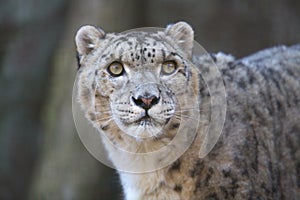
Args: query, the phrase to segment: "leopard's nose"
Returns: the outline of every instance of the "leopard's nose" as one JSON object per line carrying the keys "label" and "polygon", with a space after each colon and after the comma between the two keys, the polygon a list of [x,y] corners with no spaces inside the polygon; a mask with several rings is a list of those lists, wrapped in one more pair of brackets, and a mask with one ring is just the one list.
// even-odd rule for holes
{"label": "leopard's nose", "polygon": [[136,100],[133,96],[132,98],[134,103],[138,106],[146,110],[150,109],[150,108],[158,103],[160,98],[153,95],[147,95],[143,96],[138,96],[138,97]]}

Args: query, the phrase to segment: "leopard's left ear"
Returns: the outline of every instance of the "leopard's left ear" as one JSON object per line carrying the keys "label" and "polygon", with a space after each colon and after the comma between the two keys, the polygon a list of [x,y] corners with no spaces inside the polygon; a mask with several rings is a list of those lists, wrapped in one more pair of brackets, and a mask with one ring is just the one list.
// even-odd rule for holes
{"label": "leopard's left ear", "polygon": [[182,51],[186,53],[188,57],[191,57],[192,56],[192,52],[194,37],[194,32],[192,28],[188,23],[184,22],[177,22],[177,23],[169,25],[166,27],[165,32],[166,35],[171,37],[182,50]]}
{"label": "leopard's left ear", "polygon": [[98,46],[96,45],[99,45],[100,40],[104,38],[105,36],[105,32],[100,28],[94,26],[88,25],[84,25],[86,26],[81,27],[76,34],[75,40],[77,49],[77,53],[78,52],[80,56],[84,56],[88,54]]}

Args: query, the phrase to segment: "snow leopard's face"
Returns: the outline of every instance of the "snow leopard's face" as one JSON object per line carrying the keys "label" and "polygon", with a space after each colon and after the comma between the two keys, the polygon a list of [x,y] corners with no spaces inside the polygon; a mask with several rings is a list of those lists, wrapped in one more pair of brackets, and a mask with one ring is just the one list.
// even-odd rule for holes
{"label": "snow leopard's face", "polygon": [[189,61],[192,53],[193,37],[193,30],[185,23],[181,22],[167,27],[165,31],[151,32],[132,32],[117,34],[105,34],[101,29],[97,29],[91,26],[86,26],[80,29],[76,37],[77,48],[79,55],[80,70],[79,79],[79,99],[89,118],[97,128],[114,134],[119,131],[138,138],[156,138],[160,137],[169,130],[174,130],[178,128],[183,117],[189,117],[189,113],[192,109],[193,101],[197,101],[197,95],[194,94],[198,87],[197,74]]}

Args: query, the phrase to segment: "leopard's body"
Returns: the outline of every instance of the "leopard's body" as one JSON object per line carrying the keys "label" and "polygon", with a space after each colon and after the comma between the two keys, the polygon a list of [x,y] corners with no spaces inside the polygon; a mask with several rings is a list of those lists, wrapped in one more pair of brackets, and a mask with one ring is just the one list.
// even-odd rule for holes
{"label": "leopard's body", "polygon": [[[76,41],[79,58],[79,99],[88,119],[115,145],[130,152],[147,153],[161,148],[175,137],[184,116],[194,116],[190,105],[199,102],[199,109],[204,122],[201,126],[210,123],[209,90],[198,72],[191,64],[197,65],[203,72],[211,70],[212,58],[221,72],[226,91],[227,107],[226,119],[221,137],[211,152],[205,158],[199,158],[199,151],[203,138],[199,136],[204,129],[199,128],[196,138],[186,152],[170,165],[147,173],[133,173],[119,172],[126,200],[144,199],[300,199],[300,46],[288,47],[283,46],[269,49],[239,60],[223,54],[215,54],[199,56],[193,54],[193,32],[190,26],[182,21],[166,28],[166,30],[153,33],[145,32],[133,32],[117,34],[105,34],[103,30],[88,26],[81,28],[77,34]],[[111,146],[106,146],[110,158],[115,165],[134,164],[134,160],[123,159]],[[175,63],[167,63],[168,70],[176,65],[173,71],[166,73],[163,68],[164,63],[171,61]],[[148,166],[147,160],[139,167]],[[155,162],[168,155],[162,155]],[[187,127],[186,136],[191,131]],[[178,118],[180,110],[182,115]],[[116,65],[110,66],[117,61]],[[121,71],[116,71],[121,67]]]}

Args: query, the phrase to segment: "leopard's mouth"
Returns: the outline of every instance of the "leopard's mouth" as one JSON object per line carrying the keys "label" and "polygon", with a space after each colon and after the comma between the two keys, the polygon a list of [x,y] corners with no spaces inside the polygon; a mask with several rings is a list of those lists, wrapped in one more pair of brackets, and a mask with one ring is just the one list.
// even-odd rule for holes
{"label": "leopard's mouth", "polygon": [[155,121],[155,120],[153,117],[149,116],[149,115],[146,111],[145,114],[141,117],[135,121],[134,120],[134,124],[138,125],[139,126],[145,126],[153,124]]}
{"label": "leopard's mouth", "polygon": [[153,119],[148,115],[146,115],[144,116],[134,122],[138,124],[142,122],[149,122]]}
{"label": "leopard's mouth", "polygon": [[171,117],[164,120],[164,122],[159,121],[157,120],[153,117],[152,117],[146,113],[145,115],[135,121],[134,124],[138,125],[139,126],[163,126],[165,125],[170,121]]}

